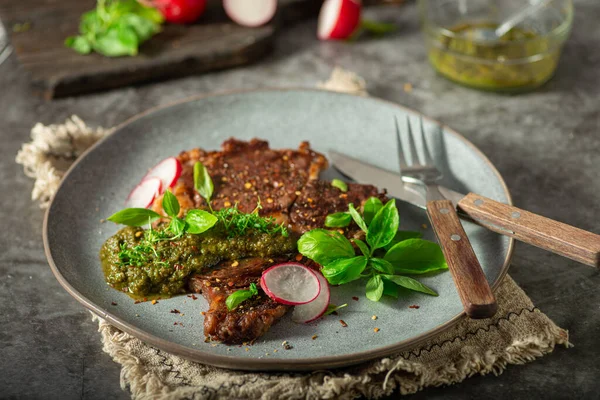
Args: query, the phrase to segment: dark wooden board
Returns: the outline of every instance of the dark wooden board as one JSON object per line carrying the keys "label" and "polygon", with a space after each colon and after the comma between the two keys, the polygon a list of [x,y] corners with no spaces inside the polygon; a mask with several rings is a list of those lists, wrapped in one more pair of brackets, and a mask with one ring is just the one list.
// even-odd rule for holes
{"label": "dark wooden board", "polygon": [[[244,28],[230,21],[223,12],[219,1],[210,3],[206,12],[196,24],[186,26],[166,24],[162,32],[143,44],[138,55],[134,57],[109,58],[96,54],[83,56],[64,46],[64,38],[77,33],[80,15],[95,6],[95,0],[7,0],[0,2],[0,18],[8,31],[17,57],[22,66],[30,74],[33,88],[49,99],[87,93],[141,83],[187,76],[251,63],[266,55],[272,48],[278,28],[305,17],[317,15],[322,0],[292,0],[280,1],[277,17],[267,25],[257,28]],[[12,26],[26,22],[32,25],[26,32],[12,32]]]}

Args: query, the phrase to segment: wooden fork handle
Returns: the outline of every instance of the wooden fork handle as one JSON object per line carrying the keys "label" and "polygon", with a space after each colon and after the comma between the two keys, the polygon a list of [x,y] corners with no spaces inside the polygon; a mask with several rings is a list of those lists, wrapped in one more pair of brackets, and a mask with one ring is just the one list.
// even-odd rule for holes
{"label": "wooden fork handle", "polygon": [[469,193],[457,205],[460,211],[464,212],[477,223],[495,232],[512,237],[516,239],[591,266],[600,266],[600,235],[595,234],[506,204],[501,203],[473,193]]}
{"label": "wooden fork handle", "polygon": [[471,319],[491,318],[497,311],[497,303],[491,289],[458,216],[451,202],[447,200],[435,200],[427,202],[427,213],[453,278],[465,311]]}

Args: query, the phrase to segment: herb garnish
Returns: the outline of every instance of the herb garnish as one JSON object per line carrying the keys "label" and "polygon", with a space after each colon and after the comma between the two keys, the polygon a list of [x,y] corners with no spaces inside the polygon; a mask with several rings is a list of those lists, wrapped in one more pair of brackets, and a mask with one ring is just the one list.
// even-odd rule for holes
{"label": "herb garnish", "polygon": [[250,298],[258,294],[258,290],[255,283],[250,283],[249,289],[239,290],[234,292],[227,297],[226,302],[227,307],[229,311],[233,310],[240,304]]}
{"label": "herb garnish", "polygon": [[348,187],[346,183],[343,181],[339,179],[334,179],[330,182],[332,186],[337,188],[341,191],[343,192],[347,192],[348,191]]}
{"label": "herb garnish", "polygon": [[399,217],[395,203],[392,199],[384,205],[379,199],[372,197],[364,204],[362,217],[353,205],[349,204],[348,212],[331,214],[325,226],[337,227],[348,226],[352,220],[366,233],[366,242],[359,239],[352,240],[362,254],[357,256],[351,242],[344,236],[335,230],[315,229],[305,233],[298,241],[298,248],[300,253],[323,266],[321,271],[330,284],[337,285],[344,284],[362,278],[368,278],[366,285],[366,297],[373,301],[379,301],[383,294],[398,298],[398,286],[427,294],[437,296],[435,291],[414,279],[399,274],[420,274],[448,269],[440,247],[435,243],[420,239],[418,232],[406,232],[398,231]]}
{"label": "herb garnish", "polygon": [[160,26],[164,20],[163,16],[157,9],[140,4],[137,0],[98,0],[96,8],[82,15],[79,28],[80,35],[68,37],[64,44],[81,54],[88,54],[94,51],[109,57],[128,56],[137,55],[139,46],[161,30]]}
{"label": "herb garnish", "polygon": [[258,213],[261,208],[260,201],[252,213],[243,213],[238,209],[237,204],[232,207],[213,211],[209,201],[215,188],[206,168],[198,161],[194,166],[194,187],[206,201],[210,211],[195,209],[189,210],[183,219],[178,216],[180,212],[180,205],[176,196],[169,189],[163,194],[162,207],[167,216],[162,216],[154,211],[142,208],[128,208],[120,211],[107,218],[110,221],[128,226],[139,227],[147,225],[161,218],[168,222],[164,230],[156,230],[151,227],[140,234],[140,240],[138,244],[130,248],[125,243],[121,244],[118,255],[122,265],[142,266],[151,263],[157,266],[168,266],[168,262],[162,261],[157,249],[159,242],[176,240],[186,233],[193,234],[201,234],[211,229],[217,224],[224,229],[229,238],[245,235],[250,229],[272,235],[280,234],[285,237],[289,236],[287,230],[282,224],[277,224],[272,217],[261,217]]}

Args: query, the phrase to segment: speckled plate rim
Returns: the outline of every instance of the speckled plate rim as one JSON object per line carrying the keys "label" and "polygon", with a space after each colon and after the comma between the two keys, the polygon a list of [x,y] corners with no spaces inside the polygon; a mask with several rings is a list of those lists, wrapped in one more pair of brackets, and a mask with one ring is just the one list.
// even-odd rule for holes
{"label": "speckled plate rim", "polygon": [[[219,367],[241,370],[260,371],[276,370],[295,371],[305,371],[329,368],[336,368],[353,365],[398,353],[418,345],[453,326],[466,317],[464,312],[456,315],[445,323],[415,337],[378,349],[336,356],[289,360],[251,359],[242,359],[231,356],[222,356],[187,347],[158,337],[132,325],[95,304],[74,288],[61,273],[54,261],[48,242],[48,221],[55,195],[45,214],[43,225],[43,242],[46,257],[53,273],[63,288],[73,297],[88,309],[116,327],[159,349],[190,360]],[[116,126],[113,132],[100,140],[83,153],[71,166],[62,179],[56,193],[58,193],[75,167],[110,136],[118,134],[127,125],[159,110],[211,97],[251,93],[291,91],[336,94],[360,99],[360,97],[349,94],[318,89],[290,87],[292,88],[269,88],[221,91],[198,95],[151,108],[130,118],[124,122]],[[504,180],[499,172],[491,162],[478,148],[459,133],[433,119],[423,116],[424,119],[444,127],[444,132],[454,136],[468,146],[490,167],[501,185],[510,205],[512,205],[512,198]],[[498,277],[490,286],[495,291],[507,273],[514,250],[514,239],[510,238],[507,254]],[[390,101],[369,97],[369,101],[376,101],[400,109],[405,112],[421,115],[419,112]]]}

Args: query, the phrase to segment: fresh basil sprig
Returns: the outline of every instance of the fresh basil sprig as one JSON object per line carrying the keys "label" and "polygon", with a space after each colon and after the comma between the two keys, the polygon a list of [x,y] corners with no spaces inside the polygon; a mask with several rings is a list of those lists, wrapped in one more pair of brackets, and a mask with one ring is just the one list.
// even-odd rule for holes
{"label": "fresh basil sprig", "polygon": [[346,227],[350,224],[352,220],[352,216],[348,213],[344,212],[337,212],[339,213],[330,214],[326,216],[325,225],[327,227],[337,228]]}
{"label": "fresh basil sprig", "polygon": [[379,301],[383,295],[398,297],[400,287],[427,294],[437,296],[434,290],[413,279],[399,274],[421,274],[448,269],[439,245],[435,243],[420,239],[420,232],[398,231],[399,217],[394,199],[384,204],[373,196],[364,203],[362,216],[353,205],[349,204],[348,212],[341,212],[330,215],[326,221],[327,226],[334,227],[347,226],[352,220],[366,233],[366,242],[359,239],[352,240],[363,255],[357,255],[351,242],[344,236],[335,230],[315,229],[303,234],[298,243],[299,253],[322,265],[321,271],[330,284],[339,285],[363,278],[368,278],[366,285],[366,297],[373,301]]}
{"label": "fresh basil sprig", "polygon": [[94,51],[109,57],[128,56],[137,56],[139,46],[161,30],[161,25],[164,20],[163,16],[157,9],[140,4],[137,0],[98,0],[96,8],[82,15],[79,28],[80,35],[68,37],[64,44],[81,54],[88,54]]}
{"label": "fresh basil sprig", "polygon": [[243,302],[258,294],[258,290],[255,283],[251,283],[248,289],[239,290],[234,292],[227,297],[226,301],[226,305],[229,311],[230,311],[236,308]]}
{"label": "fresh basil sprig", "polygon": [[[196,234],[202,233],[213,227],[219,219],[212,214],[201,210],[192,210],[187,213],[185,220],[178,217],[180,209],[180,205],[176,196],[168,189],[164,194],[162,202],[163,209],[167,215],[166,219],[171,219],[167,229],[174,235],[171,239],[177,238],[181,236],[186,232]],[[161,215],[151,210],[139,208],[128,208],[118,212],[107,218],[110,221],[129,226],[143,226],[161,218]]]}

